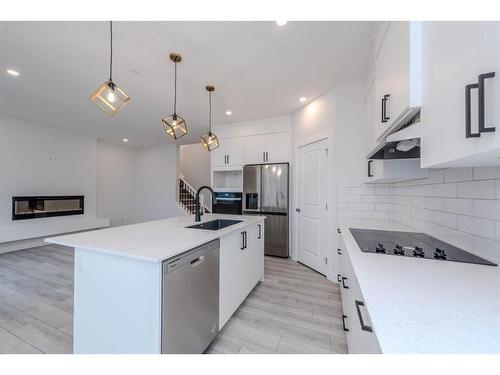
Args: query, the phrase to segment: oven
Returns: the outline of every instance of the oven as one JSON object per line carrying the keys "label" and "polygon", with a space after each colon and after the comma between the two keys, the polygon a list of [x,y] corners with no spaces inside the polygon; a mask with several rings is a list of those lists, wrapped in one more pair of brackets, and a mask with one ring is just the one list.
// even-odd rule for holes
{"label": "oven", "polygon": [[215,192],[215,201],[213,205],[213,213],[226,214],[231,214],[242,215],[242,193],[238,192]]}

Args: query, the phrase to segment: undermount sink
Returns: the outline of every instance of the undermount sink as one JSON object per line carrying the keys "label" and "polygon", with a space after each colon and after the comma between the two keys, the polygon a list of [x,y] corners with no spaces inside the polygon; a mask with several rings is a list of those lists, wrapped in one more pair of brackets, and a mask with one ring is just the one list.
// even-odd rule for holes
{"label": "undermount sink", "polygon": [[210,230],[216,231],[235,224],[242,222],[241,220],[216,219],[218,220],[216,220],[201,223],[186,227],[188,228]]}

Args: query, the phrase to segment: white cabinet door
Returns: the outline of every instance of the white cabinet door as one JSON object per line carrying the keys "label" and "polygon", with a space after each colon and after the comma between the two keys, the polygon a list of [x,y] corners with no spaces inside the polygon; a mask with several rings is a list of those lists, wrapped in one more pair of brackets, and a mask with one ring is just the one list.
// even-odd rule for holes
{"label": "white cabinet door", "polygon": [[257,164],[265,162],[265,154],[267,145],[266,140],[267,135],[254,135],[243,138],[244,150],[244,164]]}
{"label": "white cabinet door", "polygon": [[266,162],[271,163],[287,162],[290,161],[291,147],[291,132],[285,132],[283,133],[274,133],[266,135]]}
{"label": "white cabinet door", "polygon": [[220,145],[218,148],[211,152],[211,162],[212,166],[239,165],[243,164],[243,138],[223,138],[219,140]]}
{"label": "white cabinet door", "polygon": [[420,166],[420,159],[399,159],[377,160],[372,159],[367,161],[367,171],[365,177],[365,183],[378,183],[399,182],[401,181],[419,179],[428,177],[429,173],[427,169],[422,169]]}
{"label": "white cabinet door", "polygon": [[375,147],[376,143],[375,130],[375,126],[379,126],[375,119],[375,112],[376,114],[375,105],[375,84],[373,81],[365,99],[364,110],[365,108],[365,152],[367,156]]}
{"label": "white cabinet door", "polygon": [[244,229],[225,236],[221,237],[220,244],[219,305],[219,329],[222,329],[224,325],[234,312],[239,306],[246,296],[248,277],[244,274],[248,268],[245,250],[243,249],[244,241],[243,235]]}
{"label": "white cabinet door", "polygon": [[[377,57],[375,63],[375,69],[376,91],[375,89],[377,119],[374,130],[374,135],[377,139],[381,134],[409,105],[410,51],[410,22],[404,21],[399,22],[390,22]],[[385,106],[385,117],[382,112],[383,106]]]}
{"label": "white cabinet door", "polygon": [[247,252],[250,254],[251,260],[248,265],[251,270],[250,285],[248,286],[252,289],[258,282],[264,278],[264,222],[262,221],[261,223],[255,224],[248,228],[247,237]]}
{"label": "white cabinet door", "polygon": [[[423,36],[424,54],[423,68],[424,72],[424,101],[422,109],[422,115],[423,129],[421,143],[421,167],[460,166],[472,165],[470,158],[485,150],[485,142],[491,141],[491,134],[484,133],[479,137],[466,137],[466,85],[478,83],[478,75],[487,72],[485,57],[485,22],[425,22]],[[471,88],[470,106],[471,133],[478,133],[478,104],[477,88]],[[497,81],[500,77],[489,81]]]}

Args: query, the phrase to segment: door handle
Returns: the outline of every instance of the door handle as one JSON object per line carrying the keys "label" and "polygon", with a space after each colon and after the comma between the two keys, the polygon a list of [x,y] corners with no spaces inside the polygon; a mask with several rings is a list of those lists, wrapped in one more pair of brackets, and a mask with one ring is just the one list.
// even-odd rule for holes
{"label": "door handle", "polygon": [[202,263],[203,263],[203,262],[205,258],[205,256],[200,256],[200,257],[190,262],[191,266],[191,267],[195,267]]}
{"label": "door handle", "polygon": [[343,330],[347,332],[350,330],[347,327],[346,329],[345,320],[347,317],[347,316],[343,314],[342,316],[342,320]]}
{"label": "door handle", "polygon": [[371,165],[373,162],[373,160],[368,160],[368,177],[373,177],[373,174],[371,172]]}
{"label": "door handle", "polygon": [[485,95],[484,80],[490,78],[495,78],[495,72],[491,72],[489,73],[485,73],[478,76],[478,110],[479,114],[478,119],[479,129],[479,133],[486,132],[493,132],[497,129],[494,127],[485,127]]}
{"label": "door handle", "polygon": [[479,85],[477,84],[470,84],[465,86],[465,120],[466,134],[466,138],[469,138],[480,137],[480,133],[472,133],[471,126],[471,92],[473,89],[477,89]]}
{"label": "door handle", "polygon": [[369,332],[373,332],[373,330],[371,326],[365,324],[360,310],[360,306],[365,306],[363,301],[361,301],[355,300],[355,303],[357,312],[361,327],[362,330]]}
{"label": "door handle", "polygon": [[295,212],[301,212],[301,209],[299,208],[294,209],[297,211]]}
{"label": "door handle", "polygon": [[348,288],[350,287],[346,286],[345,281],[347,279],[346,277],[342,277],[342,285],[344,289],[350,289]]}
{"label": "door handle", "polygon": [[262,225],[258,224],[258,228],[259,230],[258,235],[258,239],[261,239],[261,226]]}

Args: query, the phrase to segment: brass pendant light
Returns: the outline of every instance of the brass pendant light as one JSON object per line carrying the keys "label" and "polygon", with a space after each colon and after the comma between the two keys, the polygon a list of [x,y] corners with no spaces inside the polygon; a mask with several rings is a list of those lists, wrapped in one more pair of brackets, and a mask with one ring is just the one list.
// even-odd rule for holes
{"label": "brass pendant light", "polygon": [[176,140],[188,133],[185,120],[180,116],[176,112],[176,100],[177,78],[177,63],[181,62],[182,59],[180,55],[176,53],[171,53],[170,58],[174,63],[174,71],[175,75],[174,80],[174,101],[173,114],[166,117],[161,120],[165,133],[171,137]]}
{"label": "brass pendant light", "polygon": [[89,99],[93,102],[103,111],[110,116],[115,115],[123,106],[129,102],[130,98],[127,94],[114,83],[112,79],[113,46],[112,21],[109,22],[110,28],[110,67],[109,80],[103,83],[92,95]]}
{"label": "brass pendant light", "polygon": [[214,86],[206,86],[206,90],[208,91],[209,95],[209,132],[201,136],[201,142],[204,148],[208,151],[212,151],[218,147],[219,147],[219,142],[218,138],[211,130],[212,122],[211,99],[211,95],[214,90],[215,92],[215,90]]}

